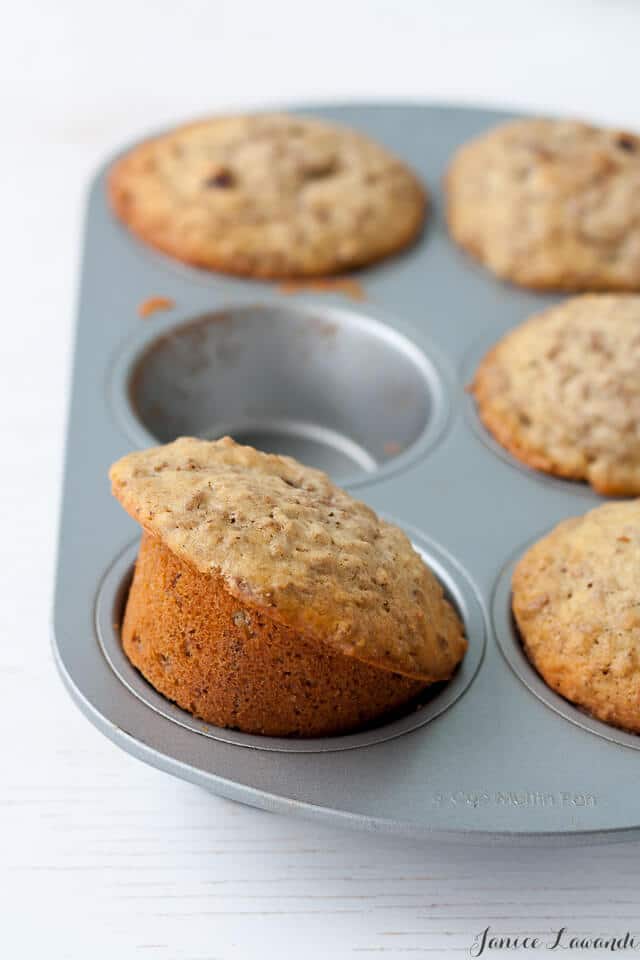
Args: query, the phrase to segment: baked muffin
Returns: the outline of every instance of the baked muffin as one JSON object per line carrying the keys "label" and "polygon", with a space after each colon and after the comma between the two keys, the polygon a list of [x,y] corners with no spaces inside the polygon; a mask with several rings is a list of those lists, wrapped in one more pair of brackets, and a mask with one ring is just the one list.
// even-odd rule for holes
{"label": "baked muffin", "polygon": [[482,421],[502,446],[527,465],[558,476],[588,481],[598,492],[607,495],[640,495],[640,296],[591,294],[573,298],[536,316],[507,334],[482,360],[471,387]]}
{"label": "baked muffin", "polygon": [[450,678],[467,647],[461,622],[436,580],[403,532],[332,484],[325,474],[286,457],[265,454],[226,438],[213,442],[184,438],[163,446],[128,455],[113,465],[110,475],[115,496],[145,531],[121,629],[125,654],[155,688],[193,714],[216,725],[270,735],[317,736],[355,730],[410,702],[429,685]]}
{"label": "baked muffin", "polygon": [[527,551],[518,564],[513,576],[513,610],[528,657],[549,686],[605,723],[640,733],[640,605],[638,599],[638,585],[640,581],[640,500],[606,504],[581,517],[564,521]]}
{"label": "baked muffin", "polygon": [[452,237],[499,277],[534,289],[581,290],[640,290],[640,137],[625,132],[600,128],[575,121],[548,119],[529,119],[503,124],[463,146],[453,157],[446,179],[448,224]]}
{"label": "baked muffin", "polygon": [[114,165],[109,176],[108,191],[113,211],[141,240],[182,261],[214,270],[253,277],[286,279],[332,274],[379,260],[409,245],[420,231],[425,217],[426,192],[416,177],[402,162],[383,147],[351,129],[309,118],[267,114],[214,118],[184,126],[136,146]]}

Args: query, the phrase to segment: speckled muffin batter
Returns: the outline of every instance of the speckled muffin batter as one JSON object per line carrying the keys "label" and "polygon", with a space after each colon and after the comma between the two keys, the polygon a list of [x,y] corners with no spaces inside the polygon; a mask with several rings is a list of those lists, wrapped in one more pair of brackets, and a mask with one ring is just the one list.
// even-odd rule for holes
{"label": "speckled muffin batter", "polygon": [[426,192],[416,177],[402,162],[383,147],[353,130],[308,118],[269,114],[215,118],[184,126],[135,147],[114,165],[109,178],[109,197],[114,211],[137,236],[165,253],[192,264],[228,273],[267,278],[291,278],[332,274],[375,261],[406,247],[419,233],[425,217]]}
{"label": "speckled muffin batter", "polygon": [[[288,458],[261,453],[227,439],[212,442],[183,438],[168,445],[128,455],[111,468],[114,495],[146,531],[122,629],[126,654],[157,689],[209,721],[254,732],[311,734],[348,729],[410,699],[428,684],[449,679],[467,649],[461,622],[436,579],[400,529],[378,518],[374,512],[332,484],[326,475]],[[308,685],[308,703],[299,693]]]}
{"label": "speckled muffin batter", "polygon": [[501,278],[535,289],[594,290],[640,290],[640,137],[629,133],[601,128],[574,121],[546,119],[528,119],[502,125],[463,146],[454,157],[446,177],[448,223],[453,238]]}
{"label": "speckled muffin batter", "polygon": [[640,582],[640,501],[606,504],[581,517],[564,521],[527,551],[518,564],[513,577],[513,609],[527,655],[548,685],[604,722],[635,732],[640,732],[640,600],[638,589]]}
{"label": "speckled muffin batter", "polygon": [[587,480],[598,492],[608,495],[640,495],[640,296],[594,294],[573,298],[532,318],[506,335],[482,360],[471,387],[483,423],[508,451],[531,467],[564,477]]}

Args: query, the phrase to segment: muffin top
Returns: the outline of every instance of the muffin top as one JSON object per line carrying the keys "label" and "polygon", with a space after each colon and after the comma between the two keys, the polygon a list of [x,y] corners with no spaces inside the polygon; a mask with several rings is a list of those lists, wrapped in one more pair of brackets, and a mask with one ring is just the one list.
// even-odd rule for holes
{"label": "muffin top", "polygon": [[604,504],[581,517],[564,521],[527,551],[518,563],[513,578],[513,609],[527,653],[548,684],[569,699],[581,705],[606,722],[640,731],[640,606],[638,600],[638,584],[640,580],[640,500]]}
{"label": "muffin top", "polygon": [[453,237],[500,277],[534,288],[585,290],[640,290],[640,136],[569,120],[529,119],[504,124],[464,145],[455,155],[447,176],[447,216]]}
{"label": "muffin top", "polygon": [[275,114],[218,117],[183,126],[136,146],[113,165],[109,178],[109,197],[114,211],[138,237],[178,259],[215,270],[248,276],[286,278],[331,274],[380,259],[404,246],[416,237],[425,217],[425,190],[407,166],[382,146],[351,129],[313,119]]}
{"label": "muffin top", "polygon": [[244,603],[262,610],[272,619],[358,659],[382,668],[427,681],[447,680],[467,648],[460,619],[443,595],[442,588],[401,529],[378,518],[372,510],[333,484],[325,474],[286,457],[263,453],[227,438],[212,442],[189,438],[125,456],[111,467],[112,490],[125,509],[152,535],[161,539],[171,551],[201,572],[221,575],[229,592]]}
{"label": "muffin top", "polygon": [[640,495],[640,296],[591,294],[570,299],[534,317],[508,333],[486,356],[476,373],[472,387],[481,419],[504,447],[530,466],[565,477],[585,479],[602,494]]}

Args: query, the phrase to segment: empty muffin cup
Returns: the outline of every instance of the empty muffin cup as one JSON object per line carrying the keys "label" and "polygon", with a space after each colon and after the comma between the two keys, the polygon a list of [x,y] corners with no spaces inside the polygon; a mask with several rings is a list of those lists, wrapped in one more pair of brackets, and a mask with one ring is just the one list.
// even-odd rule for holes
{"label": "empty muffin cup", "polygon": [[130,430],[143,445],[170,441],[185,434],[212,440],[225,435],[267,452],[285,454],[324,470],[341,482],[358,482],[401,466],[435,443],[447,422],[447,396],[437,364],[411,341],[382,323],[346,310],[332,310],[270,305],[239,307],[202,316],[169,328],[138,349],[124,372]]}

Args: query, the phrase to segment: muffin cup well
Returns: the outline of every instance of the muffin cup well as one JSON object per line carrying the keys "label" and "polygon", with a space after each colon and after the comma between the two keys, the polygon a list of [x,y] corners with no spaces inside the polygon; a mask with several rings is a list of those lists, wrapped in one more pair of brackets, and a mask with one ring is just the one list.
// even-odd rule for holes
{"label": "muffin cup well", "polygon": [[493,626],[501,650],[510,667],[523,684],[548,707],[572,723],[607,740],[640,751],[640,736],[617,728],[592,717],[587,711],[580,708],[554,691],[539,674],[526,655],[512,609],[512,596],[511,585],[513,573],[520,558],[536,540],[531,540],[522,546],[501,571],[494,589],[491,608]]}
{"label": "muffin cup well", "polygon": [[121,628],[139,546],[136,542],[123,552],[106,574],[98,594],[96,610],[96,626],[102,650],[109,664],[122,683],[150,708],[186,728],[224,742],[267,750],[289,752],[321,752],[354,748],[388,740],[415,729],[436,718],[455,702],[470,685],[481,663],[485,646],[484,616],[475,589],[462,569],[437,545],[411,532],[413,544],[442,583],[449,600],[454,604],[463,622],[469,646],[466,656],[449,682],[429,686],[415,697],[408,691],[401,706],[370,722],[369,726],[357,732],[318,737],[292,738],[245,733],[211,724],[197,718],[158,692],[131,663],[123,650]]}
{"label": "muffin cup well", "polygon": [[116,370],[115,399],[130,436],[143,446],[167,442],[186,434],[213,440],[225,434],[267,452],[290,455],[304,463],[324,470],[345,486],[361,483],[398,470],[435,445],[449,421],[449,398],[440,362],[430,350],[429,356],[401,334],[375,319],[348,310],[271,303],[263,305],[241,305],[169,325],[163,332],[130,349]]}

